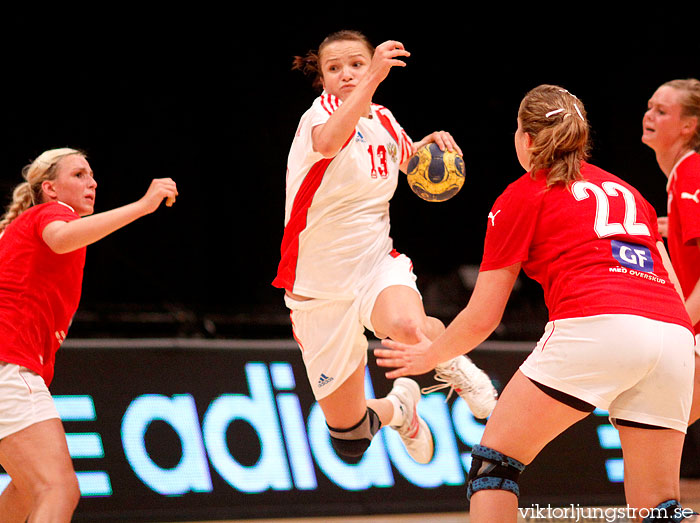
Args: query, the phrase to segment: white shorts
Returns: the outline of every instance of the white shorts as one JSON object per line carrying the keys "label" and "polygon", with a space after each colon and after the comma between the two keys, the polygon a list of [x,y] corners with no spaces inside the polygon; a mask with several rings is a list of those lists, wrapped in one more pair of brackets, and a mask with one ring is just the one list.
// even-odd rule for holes
{"label": "white shorts", "polygon": [[694,370],[694,336],[687,328],[634,315],[601,315],[597,316],[556,320],[547,324],[544,334],[533,351],[519,369],[532,380],[570,395],[609,412],[610,420],[619,419],[664,427],[686,432],[692,398]]}
{"label": "white shorts", "polygon": [[371,316],[377,297],[385,288],[396,285],[408,286],[418,292],[410,259],[404,255],[393,256],[389,254],[358,287],[355,298],[351,300],[336,300],[322,299],[298,300],[285,296],[285,303],[291,311],[291,319],[294,336],[301,349],[309,381],[316,399],[322,399],[337,389],[359,366],[367,363],[368,340],[365,335],[365,328],[374,331],[371,321]]}
{"label": "white shorts", "polygon": [[52,397],[42,377],[27,368],[15,364],[0,362],[0,440],[36,423],[54,418],[60,418]]}

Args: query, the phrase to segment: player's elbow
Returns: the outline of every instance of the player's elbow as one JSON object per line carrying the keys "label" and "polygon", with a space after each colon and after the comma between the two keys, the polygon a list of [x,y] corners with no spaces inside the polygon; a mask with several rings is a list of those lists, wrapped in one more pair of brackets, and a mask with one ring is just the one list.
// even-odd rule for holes
{"label": "player's elbow", "polygon": [[340,148],[337,144],[327,140],[318,140],[314,142],[313,147],[314,151],[320,154],[325,158],[332,158],[339,152]]}
{"label": "player's elbow", "polygon": [[475,322],[472,326],[473,333],[475,337],[485,340],[497,329],[500,324],[500,318],[496,319],[484,319],[480,321]]}
{"label": "player's elbow", "polygon": [[59,254],[66,254],[75,250],[77,250],[75,246],[68,242],[60,240],[54,240],[56,241],[46,242],[48,246],[54,253]]}
{"label": "player's elbow", "polygon": [[326,158],[331,158],[336,156],[346,142],[348,137],[343,138],[339,132],[335,132],[324,125],[320,125],[313,130],[311,139],[313,150]]}
{"label": "player's elbow", "polygon": [[467,323],[470,336],[474,339],[486,340],[500,325],[502,317],[502,311],[490,310],[487,309],[476,314],[469,314]]}

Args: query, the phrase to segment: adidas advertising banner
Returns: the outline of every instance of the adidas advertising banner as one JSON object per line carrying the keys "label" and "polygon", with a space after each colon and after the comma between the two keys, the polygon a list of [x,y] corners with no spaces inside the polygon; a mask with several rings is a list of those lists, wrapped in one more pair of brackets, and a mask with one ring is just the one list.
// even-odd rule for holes
{"label": "adidas advertising banner", "polygon": [[[420,466],[407,455],[395,430],[381,429],[360,464],[348,465],[334,454],[321,410],[313,399],[298,349],[292,341],[162,340],[68,340],[57,356],[57,371],[51,389],[63,421],[82,494],[74,521],[182,521],[269,517],[451,511],[466,511],[466,479],[471,460],[470,449],[481,438],[485,421],[474,419],[464,401],[454,395],[447,400],[443,391],[423,396],[418,409],[435,434],[436,450],[432,462]],[[606,413],[597,411],[549,445],[521,477],[521,507],[537,503],[593,505],[624,504],[621,453],[617,432],[610,426]],[[471,355],[474,362],[490,374],[499,392],[526,356],[532,344],[486,344]],[[366,382],[367,395],[382,397],[392,388],[370,356]],[[422,387],[434,384],[431,374],[417,378]],[[4,488],[10,478],[1,473],[0,488]]]}

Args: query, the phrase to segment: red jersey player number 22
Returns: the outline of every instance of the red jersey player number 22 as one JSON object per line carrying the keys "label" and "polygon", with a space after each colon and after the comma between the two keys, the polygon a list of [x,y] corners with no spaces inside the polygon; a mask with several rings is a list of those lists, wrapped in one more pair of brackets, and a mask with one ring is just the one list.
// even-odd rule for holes
{"label": "red jersey player number 22", "polygon": [[[662,302],[672,310],[677,309],[677,294],[664,267],[656,244],[660,241],[655,210],[634,188],[616,176],[585,162],[581,170],[582,178],[567,187],[560,185],[548,187],[543,173],[538,173],[534,178],[527,173],[511,184],[497,200],[490,213],[481,270],[499,269],[520,262],[525,273],[542,285],[551,319],[609,313],[640,314],[660,320],[668,320],[670,315],[663,310]],[[645,303],[643,311],[635,303],[638,299]],[[620,273],[620,278],[608,278],[611,273]]]}

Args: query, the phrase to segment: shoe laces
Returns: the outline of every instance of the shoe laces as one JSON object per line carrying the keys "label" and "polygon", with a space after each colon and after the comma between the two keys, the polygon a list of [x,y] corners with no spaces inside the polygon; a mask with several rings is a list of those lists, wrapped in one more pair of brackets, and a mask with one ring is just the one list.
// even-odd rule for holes
{"label": "shoe laces", "polygon": [[445,402],[448,402],[454,391],[458,394],[462,391],[470,392],[475,390],[474,386],[459,369],[451,369],[436,370],[434,379],[440,383],[427,387],[422,388],[421,391],[424,394],[429,394],[449,387],[449,390]]}

